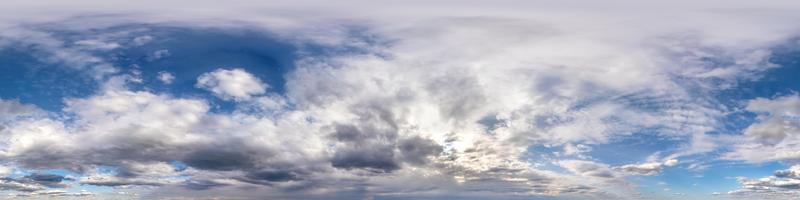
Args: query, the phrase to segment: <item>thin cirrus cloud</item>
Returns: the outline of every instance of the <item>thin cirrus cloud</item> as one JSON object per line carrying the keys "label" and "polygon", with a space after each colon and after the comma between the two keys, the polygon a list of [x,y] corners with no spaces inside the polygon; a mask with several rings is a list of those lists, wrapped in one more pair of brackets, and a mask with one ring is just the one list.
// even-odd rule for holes
{"label": "thin cirrus cloud", "polygon": [[[797,31],[795,1],[760,3],[737,1],[726,3],[676,1],[647,3],[629,1],[593,2],[501,1],[491,5],[477,2],[405,2],[392,6],[362,1],[335,3],[237,1],[220,5],[211,1],[121,2],[112,6],[96,1],[38,3],[3,2],[0,12],[0,60],[6,87],[0,94],[0,158],[3,170],[0,188],[14,197],[157,198],[328,199],[385,199],[551,198],[574,199],[643,198],[778,198],[796,195],[798,102],[797,92],[748,95],[748,84],[775,81],[769,87],[791,90],[799,89],[771,72],[797,68],[778,60],[775,52],[793,48]],[[688,181],[714,170],[699,182],[712,185],[726,179],[739,187],[717,186],[694,189]],[[779,165],[771,169],[758,168],[763,163]],[[76,76],[58,75],[47,71],[70,72]],[[774,172],[773,176],[758,178],[753,175]],[[743,172],[725,168],[745,166]]]}

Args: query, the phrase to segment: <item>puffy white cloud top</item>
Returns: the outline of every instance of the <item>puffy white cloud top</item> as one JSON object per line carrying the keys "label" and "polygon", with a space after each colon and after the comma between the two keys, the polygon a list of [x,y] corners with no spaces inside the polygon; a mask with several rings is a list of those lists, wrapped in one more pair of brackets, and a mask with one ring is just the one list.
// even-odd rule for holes
{"label": "puffy white cloud top", "polygon": [[220,69],[201,75],[197,79],[196,87],[208,90],[218,97],[228,100],[235,100],[237,101],[248,100],[253,96],[265,93],[268,86],[263,83],[260,79],[240,68],[228,70],[226,69]]}

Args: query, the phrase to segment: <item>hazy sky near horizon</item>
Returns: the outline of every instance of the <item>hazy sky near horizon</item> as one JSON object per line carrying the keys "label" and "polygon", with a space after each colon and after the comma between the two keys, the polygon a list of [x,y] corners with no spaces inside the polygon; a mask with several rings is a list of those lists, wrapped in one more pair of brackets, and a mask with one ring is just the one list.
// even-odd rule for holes
{"label": "hazy sky near horizon", "polygon": [[799,1],[576,1],[306,1],[153,1],[0,1],[0,193],[12,199],[568,199],[791,199],[800,196],[800,10]]}

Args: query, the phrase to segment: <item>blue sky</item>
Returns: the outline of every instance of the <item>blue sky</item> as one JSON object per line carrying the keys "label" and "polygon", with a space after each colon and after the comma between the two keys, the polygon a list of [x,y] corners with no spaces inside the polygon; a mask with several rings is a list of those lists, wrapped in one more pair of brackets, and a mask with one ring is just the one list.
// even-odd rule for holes
{"label": "blue sky", "polygon": [[790,199],[800,194],[800,50],[797,3],[789,1],[762,2],[734,1],[726,5],[685,1],[643,3],[621,0],[602,4],[577,1],[502,1],[492,4],[477,2],[395,2],[394,6],[360,1],[331,2],[268,2],[234,1],[225,5],[210,1],[122,2],[113,5],[87,0],[78,2],[0,3],[0,114],[0,191],[13,199],[159,199],[182,198],[267,199]]}

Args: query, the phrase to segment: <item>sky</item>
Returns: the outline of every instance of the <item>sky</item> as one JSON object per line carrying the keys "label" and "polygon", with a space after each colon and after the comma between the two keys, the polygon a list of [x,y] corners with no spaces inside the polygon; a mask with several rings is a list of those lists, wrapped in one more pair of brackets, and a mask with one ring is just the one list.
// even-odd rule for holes
{"label": "sky", "polygon": [[0,1],[0,196],[10,199],[335,199],[349,200],[460,199],[570,199],[798,199],[800,190],[800,1],[785,0],[559,1],[542,0],[454,1],[328,1],[180,0],[164,1],[76,0]]}

